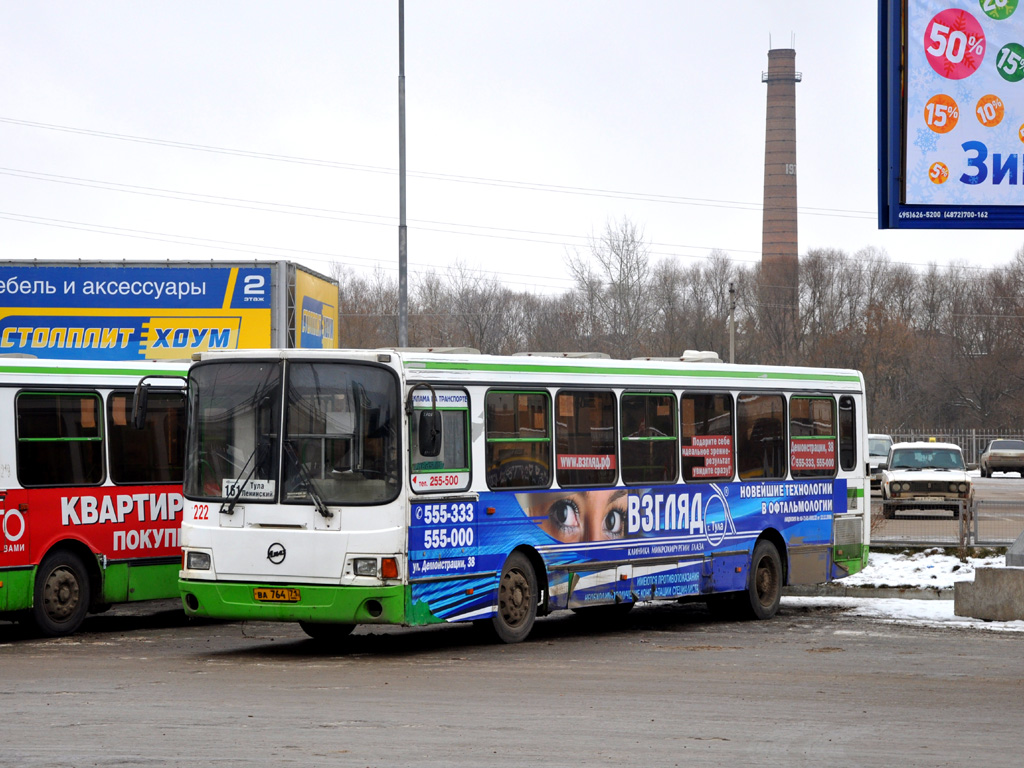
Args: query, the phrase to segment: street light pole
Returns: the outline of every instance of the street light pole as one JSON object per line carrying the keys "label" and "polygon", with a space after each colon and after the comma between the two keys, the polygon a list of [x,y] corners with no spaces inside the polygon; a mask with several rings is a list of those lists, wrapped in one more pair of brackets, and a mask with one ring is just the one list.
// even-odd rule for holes
{"label": "street light pole", "polygon": [[399,43],[399,213],[399,269],[398,346],[408,347],[408,301],[407,256],[406,193],[406,146],[405,123],[405,86],[404,63],[404,0],[399,0],[398,11]]}
{"label": "street light pole", "polygon": [[730,314],[729,359],[730,365],[734,363],[735,328],[735,292],[733,282],[730,282],[728,288],[730,299]]}

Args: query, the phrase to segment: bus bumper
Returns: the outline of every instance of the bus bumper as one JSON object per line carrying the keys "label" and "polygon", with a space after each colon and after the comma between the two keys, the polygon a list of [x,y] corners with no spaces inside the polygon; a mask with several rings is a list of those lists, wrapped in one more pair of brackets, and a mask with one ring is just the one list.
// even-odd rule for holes
{"label": "bus bumper", "polygon": [[302,621],[347,624],[403,624],[405,619],[406,587],[401,585],[369,587],[350,586],[274,585],[283,589],[298,590],[298,600],[291,602],[269,602],[256,599],[256,591],[269,585],[253,583],[228,583],[179,579],[179,589],[186,614],[190,616],[234,620],[283,621]]}

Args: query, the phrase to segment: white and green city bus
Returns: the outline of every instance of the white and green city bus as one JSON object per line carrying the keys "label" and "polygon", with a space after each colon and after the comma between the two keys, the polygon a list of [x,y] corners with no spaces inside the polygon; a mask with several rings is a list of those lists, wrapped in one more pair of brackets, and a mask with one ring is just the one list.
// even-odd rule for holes
{"label": "white and green city bus", "polygon": [[[0,619],[28,619],[46,636],[74,633],[89,611],[100,612],[114,603],[176,597],[181,554],[178,538],[183,507],[182,480],[185,433],[185,380],[189,364],[157,362],[93,362],[0,357],[0,538]],[[145,419],[133,424],[136,392],[148,393]]]}
{"label": "white and green city bus", "polygon": [[855,370],[729,365],[715,359],[625,360],[568,355],[488,356],[465,351],[377,350],[256,350],[203,353],[190,369],[180,592],[190,616],[299,622],[312,638],[340,638],[360,623],[418,624],[479,621],[508,643],[526,639],[537,617],[561,609],[615,613],[646,600],[700,600],[716,610],[767,618],[775,614],[785,585],[826,582],[862,570],[868,558],[870,507],[866,495],[867,433],[863,376]]}

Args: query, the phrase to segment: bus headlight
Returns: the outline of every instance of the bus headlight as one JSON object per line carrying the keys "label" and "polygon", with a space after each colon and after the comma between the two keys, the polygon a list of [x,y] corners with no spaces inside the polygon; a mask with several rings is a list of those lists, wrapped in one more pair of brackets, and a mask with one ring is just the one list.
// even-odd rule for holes
{"label": "bus headlight", "polygon": [[377,562],[376,558],[353,558],[353,568],[355,576],[364,576],[375,577],[377,574]]}
{"label": "bus headlight", "polygon": [[191,570],[211,570],[212,560],[210,553],[192,550],[188,550],[186,556],[186,569]]}

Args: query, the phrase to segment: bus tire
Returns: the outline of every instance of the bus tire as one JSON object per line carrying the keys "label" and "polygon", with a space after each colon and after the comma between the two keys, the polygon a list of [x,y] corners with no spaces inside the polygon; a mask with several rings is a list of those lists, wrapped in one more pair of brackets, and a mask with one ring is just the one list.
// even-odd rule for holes
{"label": "bus tire", "polygon": [[320,642],[329,643],[334,643],[342,641],[352,633],[356,625],[352,624],[315,623],[313,622],[299,621],[300,628],[312,639]]}
{"label": "bus tire", "polygon": [[771,618],[777,613],[780,604],[782,591],[782,568],[780,555],[774,544],[766,540],[761,540],[755,545],[748,580],[746,607],[750,617],[760,620]]}
{"label": "bus tire", "polygon": [[34,624],[41,634],[48,637],[56,637],[71,634],[79,628],[87,613],[90,601],[90,583],[87,570],[80,557],[68,550],[57,550],[51,552],[44,558],[37,571],[34,589],[34,597],[31,617]]}
{"label": "bus tire", "polygon": [[497,608],[491,620],[491,629],[499,641],[510,644],[523,641],[531,632],[537,613],[538,596],[537,577],[530,561],[522,552],[513,552],[504,563],[498,587],[498,599]]}

